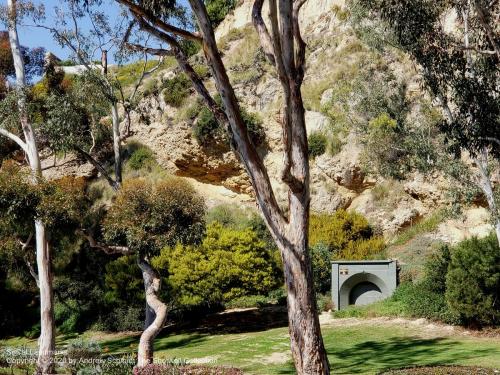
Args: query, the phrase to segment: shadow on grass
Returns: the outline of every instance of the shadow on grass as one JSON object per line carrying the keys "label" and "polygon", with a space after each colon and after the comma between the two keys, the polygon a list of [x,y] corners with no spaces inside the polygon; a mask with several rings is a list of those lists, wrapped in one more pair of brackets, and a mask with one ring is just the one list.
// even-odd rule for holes
{"label": "shadow on grass", "polygon": [[180,333],[195,332],[199,333],[212,334],[243,333],[264,331],[270,329],[282,327],[286,327],[288,322],[286,306],[269,306],[258,308],[248,309],[241,311],[231,311],[211,314],[183,325],[176,325],[165,328],[162,332],[162,336]]}
{"label": "shadow on grass", "polygon": [[120,354],[130,353],[135,351],[139,342],[140,334],[130,336],[122,337],[118,339],[106,341],[101,343],[101,347],[103,348],[105,353]]}
{"label": "shadow on grass", "polygon": [[[381,341],[368,341],[357,344],[347,349],[337,350],[329,345],[327,350],[333,373],[350,374],[376,370],[385,370],[415,365],[457,364],[461,361],[492,354],[490,350],[482,348],[461,348],[462,343],[441,338],[429,339],[395,337]],[[288,375],[289,372],[282,372]]]}
{"label": "shadow on grass", "polygon": [[[286,307],[279,307],[273,306],[247,310],[226,312],[214,314],[210,314],[196,321],[181,325],[175,325],[164,328],[155,341],[155,351],[160,351],[184,347],[194,347],[207,339],[207,336],[215,334],[241,333],[263,331],[273,328],[288,326]],[[114,354],[121,354],[133,352],[136,350],[139,340],[140,334],[122,337],[104,342],[101,344],[105,351]],[[168,339],[175,335],[182,335],[181,337]],[[64,337],[65,342],[69,337]]]}

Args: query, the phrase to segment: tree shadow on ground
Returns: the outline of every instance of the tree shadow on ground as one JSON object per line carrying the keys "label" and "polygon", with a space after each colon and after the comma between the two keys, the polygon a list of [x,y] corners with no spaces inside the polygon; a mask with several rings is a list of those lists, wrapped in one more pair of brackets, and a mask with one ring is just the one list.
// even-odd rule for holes
{"label": "tree shadow on ground", "polygon": [[263,331],[274,328],[285,327],[288,325],[287,311],[286,306],[269,306],[265,307],[223,312],[208,315],[186,323],[169,326],[162,331],[162,336],[180,333],[195,332],[199,333],[212,334],[243,333]]}
{"label": "tree shadow on ground", "polygon": [[442,338],[425,339],[406,337],[392,337],[392,338],[380,341],[368,341],[360,343],[346,349],[338,350],[330,345],[326,346],[333,372],[339,374],[351,374],[374,370],[379,371],[416,365],[456,364],[468,359],[472,359],[486,355],[491,355],[491,351],[483,348],[475,348],[460,349],[462,343]]}
{"label": "tree shadow on ground", "polygon": [[135,351],[134,349],[139,342],[140,334],[134,334],[134,335],[123,337],[116,339],[103,342],[101,345],[103,349],[104,353],[111,353],[115,355],[118,354],[130,353]]}
{"label": "tree shadow on ground", "polygon": [[[206,340],[209,335],[219,334],[256,332],[281,327],[286,327],[288,324],[287,311],[285,306],[270,306],[266,307],[224,312],[212,314],[180,324],[171,325],[164,328],[155,341],[155,350],[158,351],[184,347],[194,346]],[[134,351],[140,337],[140,333],[135,335],[129,336],[107,341],[102,346],[108,351],[115,354]],[[162,341],[161,338],[165,338],[178,334],[188,334],[188,336],[180,338],[174,341]]]}

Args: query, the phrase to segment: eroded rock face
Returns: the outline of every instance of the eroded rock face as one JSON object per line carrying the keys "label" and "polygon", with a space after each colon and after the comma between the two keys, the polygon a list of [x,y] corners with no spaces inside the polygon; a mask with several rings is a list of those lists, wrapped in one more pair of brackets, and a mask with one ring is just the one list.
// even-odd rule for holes
{"label": "eroded rock face", "polygon": [[[331,213],[340,208],[354,210],[363,214],[388,237],[427,216],[445,202],[448,183],[443,177],[435,176],[425,179],[422,175],[414,174],[401,183],[391,184],[379,177],[367,175],[361,161],[363,148],[357,136],[353,132],[342,140],[343,145],[340,152],[332,156],[328,152],[311,161],[311,211]],[[137,141],[149,147],[162,167],[171,173],[188,179],[205,198],[209,207],[222,203],[256,206],[249,180],[241,164],[226,145],[203,147],[192,137],[192,124],[187,120],[180,120],[179,110],[166,104],[161,93],[142,100],[140,107],[145,116],[132,115],[132,135],[129,140]],[[308,133],[329,131],[330,120],[319,109],[332,102],[333,90],[324,84],[325,78],[333,76],[342,67],[331,63],[333,56],[347,48],[354,38],[347,28],[346,24],[339,21],[332,10],[334,6],[343,6],[344,0],[317,0],[306,2],[301,12],[301,22],[304,36],[309,46],[304,86],[308,86],[310,90],[325,87],[318,94],[318,103],[306,109],[306,124]],[[261,117],[266,135],[267,150],[261,150],[268,173],[278,201],[284,204],[287,200],[287,189],[280,180],[283,157],[282,153],[280,120],[282,103],[281,85],[270,69],[264,69],[264,73],[251,83],[235,82],[236,93],[244,106]],[[440,228],[441,238],[454,241],[464,233],[484,233],[487,229],[484,218],[473,212],[464,224],[452,222]],[[246,0],[217,28],[216,35],[219,39],[235,28],[244,29],[251,21],[251,8],[254,1]],[[44,172],[52,178],[68,174],[94,176],[96,171],[89,165],[69,161],[64,165]],[[389,61],[390,68],[399,74],[409,76],[410,85],[418,82],[411,77],[411,64],[398,66],[394,61]],[[226,64],[241,40],[235,40],[224,54]],[[158,79],[167,79],[175,76],[171,68],[161,72]],[[193,92],[187,102],[194,103],[197,95]],[[206,82],[210,90],[216,90],[210,80]],[[349,60],[349,65],[357,65],[356,61]],[[384,185],[387,191],[381,195]],[[51,163],[49,158],[44,163]]]}
{"label": "eroded rock face", "polygon": [[97,176],[97,171],[92,165],[82,162],[83,161],[71,153],[61,158],[56,158],[53,156],[47,156],[41,159],[43,174],[44,177],[51,180],[56,180],[68,176],[90,178]]}

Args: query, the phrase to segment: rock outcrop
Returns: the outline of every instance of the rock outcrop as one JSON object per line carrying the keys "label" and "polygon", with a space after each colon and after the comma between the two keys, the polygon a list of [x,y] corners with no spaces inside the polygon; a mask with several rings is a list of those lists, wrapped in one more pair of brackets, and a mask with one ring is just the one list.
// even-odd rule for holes
{"label": "rock outcrop", "polygon": [[[332,212],[339,208],[351,209],[362,213],[388,236],[424,218],[446,202],[447,180],[437,175],[429,178],[416,174],[401,183],[394,183],[366,173],[360,158],[363,147],[355,133],[351,132],[343,138],[341,150],[334,155],[326,153],[311,161],[311,210],[318,212]],[[182,110],[167,106],[161,94],[154,97],[146,97],[141,103],[141,110],[147,113],[147,121],[141,116],[135,114],[132,119],[132,140],[140,142],[153,150],[160,165],[173,174],[189,179],[206,198],[210,207],[222,202],[243,205],[255,205],[249,181],[239,161],[227,147],[203,147],[193,138],[191,121],[181,118]],[[303,87],[306,100],[306,120],[308,133],[325,131],[329,126],[329,120],[320,109],[332,100],[331,84],[346,70],[353,69],[366,57],[345,51],[359,49],[354,34],[335,14],[344,4],[343,0],[313,0],[306,2],[301,14],[302,31],[308,44],[307,69]],[[231,41],[224,53],[224,60],[241,102],[248,109],[259,114],[263,121],[267,144],[264,159],[278,199],[283,202],[287,199],[286,190],[279,179],[282,164],[281,129],[279,121],[281,103],[280,84],[269,68],[256,69],[250,61],[239,61],[243,57],[238,55],[243,47],[246,54],[253,48],[258,51],[250,36],[254,29],[249,26],[253,1],[245,0],[217,29],[216,36],[220,42],[236,29],[246,30],[242,36]],[[477,208],[465,222],[450,221],[439,227],[442,239],[453,242],[462,235],[481,234],[490,229],[484,209]],[[398,73],[408,76],[409,90],[419,90],[412,65],[398,62],[394,57],[388,56],[388,65]],[[174,67],[152,78],[159,80],[171,77]],[[251,78],[237,76],[243,67],[251,72]],[[75,173],[93,174],[84,167],[76,167]],[[196,96],[193,92],[187,103],[194,103]],[[213,89],[214,84],[208,81],[207,86]],[[343,60],[337,59],[338,54],[344,56]]]}

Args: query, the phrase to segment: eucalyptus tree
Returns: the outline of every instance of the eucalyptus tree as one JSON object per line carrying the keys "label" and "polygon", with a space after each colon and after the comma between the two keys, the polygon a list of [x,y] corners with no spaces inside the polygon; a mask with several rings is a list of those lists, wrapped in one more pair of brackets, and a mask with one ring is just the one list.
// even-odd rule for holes
{"label": "eucalyptus tree", "polygon": [[[94,90],[98,90],[96,100],[104,99],[110,107],[109,113],[111,118],[114,160],[114,179],[110,176],[96,158],[82,148],[75,145],[75,150],[98,169],[114,189],[118,190],[122,182],[122,165],[121,144],[123,139],[120,128],[120,124],[118,90],[115,78],[108,67],[108,51],[119,49],[120,43],[104,12],[98,10],[93,5],[102,3],[94,0],[83,3],[77,0],[65,0],[55,7],[54,14],[49,17],[51,22],[47,22],[47,15],[43,7],[38,8],[37,17],[33,17],[31,25],[48,30],[61,46],[70,50],[75,61],[83,67],[83,71],[77,73],[86,77],[87,83],[90,83]],[[89,23],[89,30],[84,29],[83,25]],[[121,25],[117,23],[117,30],[122,31]]]}
{"label": "eucalyptus tree", "polygon": [[107,213],[102,224],[103,239],[100,239],[90,231],[83,232],[91,246],[110,254],[131,255],[135,256],[142,272],[147,305],[155,312],[152,321],[148,322],[140,338],[138,349],[138,367],[143,367],[153,362],[153,343],[155,338],[162,329],[167,317],[168,305],[159,298],[161,279],[157,271],[151,264],[152,257],[159,255],[161,249],[167,246],[173,246],[177,243],[186,244],[195,244],[201,241],[205,227],[205,205],[203,200],[188,183],[176,178],[171,178],[154,183],[143,179],[134,179],[125,181],[123,186],[117,194],[115,201]]}
{"label": "eucalyptus tree", "polygon": [[[424,85],[442,109],[445,119],[440,129],[446,138],[448,151],[459,157],[465,152],[471,157],[473,165],[469,164],[467,176],[482,192],[488,204],[499,243],[500,243],[500,218],[499,203],[495,193],[492,181],[493,168],[499,168],[500,152],[500,48],[500,30],[498,20],[500,16],[500,8],[498,0],[459,0],[451,2],[444,0],[435,1],[419,0],[392,1],[388,0],[356,0],[351,2],[351,12],[359,30],[363,33],[377,31],[375,37],[387,44],[403,50],[417,63]],[[375,26],[373,22],[375,16],[381,24]]]}
{"label": "eucalyptus tree", "polygon": [[[138,2],[131,0],[116,0],[128,8],[138,27],[169,46],[168,51],[174,55],[181,69],[191,80],[196,90],[219,123],[224,125],[229,137],[231,145],[250,178],[260,210],[281,252],[287,290],[288,313],[292,355],[298,374],[329,374],[329,366],[321,334],[315,297],[308,243],[309,204],[310,200],[308,150],[304,107],[301,92],[305,69],[306,46],[301,34],[299,23],[299,13],[306,0],[269,0],[269,28],[263,19],[262,12],[264,0],[255,0],[253,7],[252,18],[268,62],[274,67],[282,87],[283,103],[281,123],[284,158],[281,179],[288,189],[288,207],[282,209],[278,203],[266,168],[249,135],[233,87],[230,82],[215,39],[213,26],[203,0],[189,0],[189,10],[197,21],[197,31],[180,27],[172,22],[172,13],[182,7],[173,0]],[[179,43],[187,40],[202,44],[202,48],[216,84],[216,88],[222,99],[222,107],[218,105],[200,77],[194,70]]]}
{"label": "eucalyptus tree", "polygon": [[[36,185],[42,176],[40,157],[35,133],[29,117],[26,90],[27,83],[25,66],[17,31],[17,26],[22,16],[23,10],[15,0],[8,0],[6,10],[1,12],[7,15],[6,19],[12,56],[16,79],[16,88],[13,94],[16,96],[15,105],[17,119],[9,124],[9,116],[3,118],[3,122],[0,126],[0,135],[5,136],[15,143],[24,151],[32,173],[32,183]],[[36,257],[38,272],[38,283],[40,294],[41,331],[39,341],[39,353],[37,365],[37,373],[48,374],[52,373],[55,344],[54,313],[54,301],[51,268],[51,251],[48,243],[45,225],[40,218],[35,217],[34,224],[35,229]],[[18,135],[20,125],[22,136]]]}

